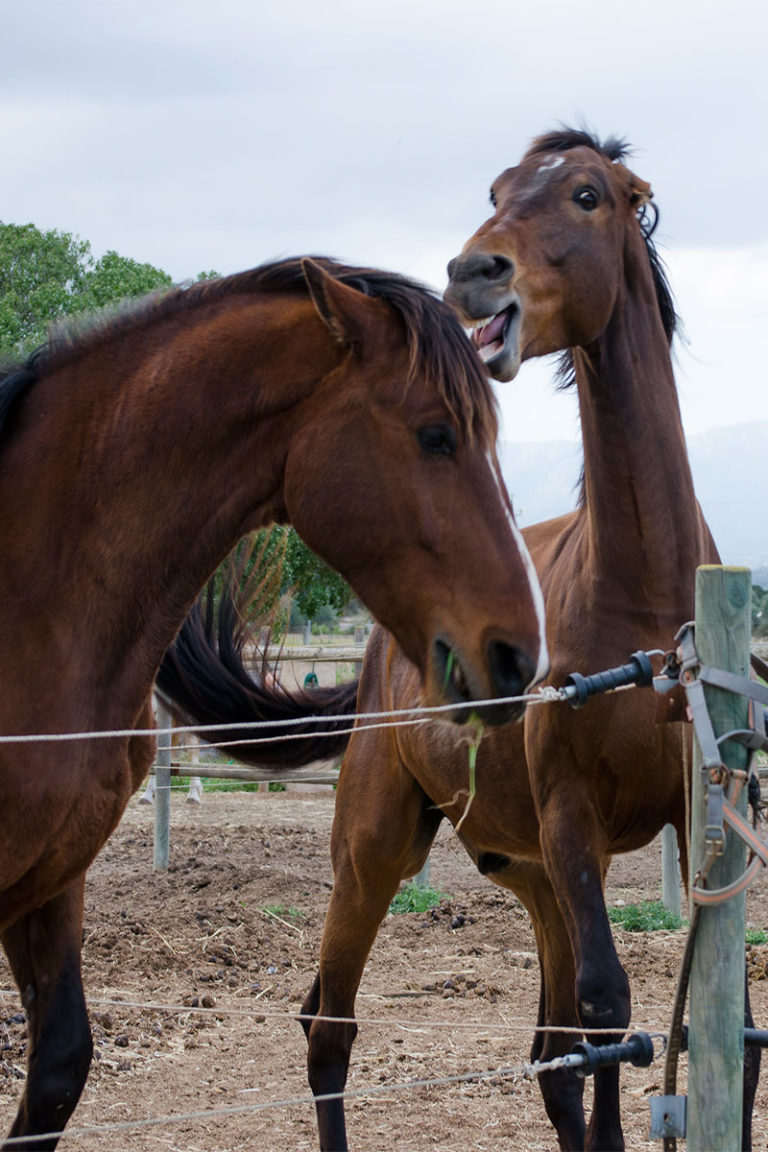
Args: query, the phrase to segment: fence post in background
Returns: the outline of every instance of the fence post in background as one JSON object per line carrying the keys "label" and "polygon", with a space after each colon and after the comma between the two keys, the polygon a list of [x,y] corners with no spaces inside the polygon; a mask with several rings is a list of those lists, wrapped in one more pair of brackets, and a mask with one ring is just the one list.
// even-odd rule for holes
{"label": "fence post in background", "polygon": [[662,902],[669,912],[677,916],[681,916],[681,894],[680,890],[681,878],[678,847],[676,830],[672,824],[666,824],[662,831],[661,859],[662,867]]}
{"label": "fence post in background", "polygon": [[154,853],[153,867],[155,871],[167,870],[169,862],[170,816],[171,747],[172,737],[170,730],[172,722],[170,712],[156,697],[155,702],[155,713],[157,727],[168,731],[158,733],[158,745],[155,772],[156,783],[155,804]]}
{"label": "fence post in background", "polygon": [[198,774],[193,774],[197,768],[199,772],[200,752],[200,744],[199,739],[190,733],[187,737],[190,761],[190,779],[187,797],[187,803],[200,804],[202,800],[203,791],[202,778]]}
{"label": "fence post in background", "polygon": [[[745,930],[745,893],[701,909],[690,980],[687,1146],[690,1152],[709,1152],[741,1148],[744,1004]],[[751,577],[750,569],[703,566],[696,572],[696,648],[702,664],[749,676]],[[691,879],[702,865],[705,854],[706,804],[701,752],[694,741],[692,796]],[[704,689],[715,736],[747,725],[747,699],[708,686]],[[723,855],[715,859],[707,878],[707,887],[714,889],[727,885],[739,877],[746,866],[746,849],[739,837],[728,828]],[[746,764],[746,749],[730,740],[721,746],[723,763],[732,770],[743,770]],[[742,814],[746,812],[747,794],[744,787],[737,807]]]}

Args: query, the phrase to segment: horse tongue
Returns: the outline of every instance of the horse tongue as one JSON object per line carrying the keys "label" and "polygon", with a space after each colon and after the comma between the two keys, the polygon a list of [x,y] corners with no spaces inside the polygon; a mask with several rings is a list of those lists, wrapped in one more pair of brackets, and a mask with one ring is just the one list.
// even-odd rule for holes
{"label": "horse tongue", "polygon": [[492,343],[496,342],[503,343],[504,331],[507,317],[505,312],[501,312],[485,325],[475,330],[474,335],[476,344],[478,348],[482,348]]}

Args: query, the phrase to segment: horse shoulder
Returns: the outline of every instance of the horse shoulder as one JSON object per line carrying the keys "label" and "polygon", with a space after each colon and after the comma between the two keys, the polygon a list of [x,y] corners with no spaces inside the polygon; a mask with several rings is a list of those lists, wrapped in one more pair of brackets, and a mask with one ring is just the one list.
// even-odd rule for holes
{"label": "horse shoulder", "polygon": [[546,575],[572,540],[580,519],[578,512],[571,512],[566,514],[534,524],[523,529],[523,535],[540,579]]}

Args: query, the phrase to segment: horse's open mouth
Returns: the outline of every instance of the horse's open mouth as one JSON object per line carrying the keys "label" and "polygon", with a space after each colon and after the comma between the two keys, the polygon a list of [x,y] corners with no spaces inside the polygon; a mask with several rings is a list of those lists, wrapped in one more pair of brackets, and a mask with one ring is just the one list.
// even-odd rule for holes
{"label": "horse's open mouth", "polygon": [[[507,307],[490,318],[476,322],[472,332],[472,340],[481,358],[495,376],[495,369],[505,370],[503,378],[510,379],[519,365],[518,341],[521,316],[521,310],[518,300],[513,300]],[[514,370],[508,375],[511,365],[514,365]]]}

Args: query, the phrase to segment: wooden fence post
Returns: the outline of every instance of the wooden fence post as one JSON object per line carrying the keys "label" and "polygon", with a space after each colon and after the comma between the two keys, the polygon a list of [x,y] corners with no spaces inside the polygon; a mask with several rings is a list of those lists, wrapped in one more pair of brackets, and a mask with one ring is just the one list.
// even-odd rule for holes
{"label": "wooden fence post", "polygon": [[680,890],[681,876],[679,861],[679,854],[676,829],[672,824],[666,824],[662,831],[662,901],[667,910],[677,916],[681,916],[681,894]]}
{"label": "wooden fence post", "polygon": [[[687,1146],[690,1152],[714,1152],[741,1148],[744,1002],[745,928],[745,897],[743,893],[717,905],[701,907],[690,980]],[[749,569],[702,566],[696,572],[696,647],[701,663],[747,676],[749,671],[751,574]],[[704,860],[706,808],[699,747],[694,743],[692,799],[691,872],[692,879]],[[747,716],[746,699],[708,686],[704,691],[716,736],[745,725]],[[706,880],[708,888],[720,888],[738,878],[746,867],[746,850],[742,841],[728,828],[723,855],[715,860]],[[730,740],[721,746],[723,762],[731,769],[744,769],[747,750]],[[743,788],[738,811],[746,812],[747,795]]]}
{"label": "wooden fence post", "polygon": [[158,745],[155,772],[156,779],[153,870],[167,870],[169,862],[170,818],[171,745],[172,737],[170,730],[172,721],[170,713],[162,702],[156,699],[155,708],[157,728],[169,730],[158,734]]}

